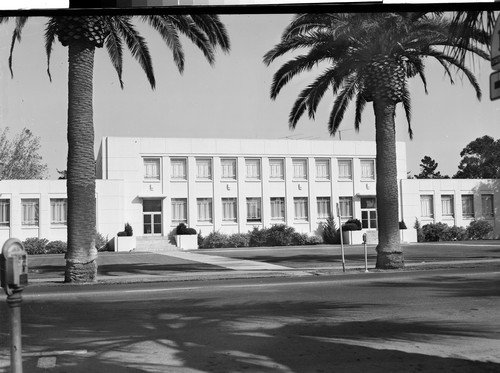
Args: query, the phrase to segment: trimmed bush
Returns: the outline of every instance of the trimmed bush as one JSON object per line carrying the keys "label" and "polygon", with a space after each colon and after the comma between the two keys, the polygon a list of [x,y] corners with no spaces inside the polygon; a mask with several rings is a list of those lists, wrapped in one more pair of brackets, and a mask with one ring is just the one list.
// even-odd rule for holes
{"label": "trimmed bush", "polygon": [[288,246],[294,244],[295,246],[297,241],[295,229],[284,224],[277,224],[279,225],[274,225],[267,229],[266,234],[266,246]]}
{"label": "trimmed bush", "polygon": [[414,229],[416,230],[417,236],[417,242],[424,242],[424,238],[425,239],[422,231],[422,227],[421,224],[417,218],[415,220]]}
{"label": "trimmed bush", "polygon": [[221,233],[217,231],[218,232],[211,232],[209,235],[204,238],[201,247],[204,248],[220,248],[227,247],[228,237],[226,234]]}
{"label": "trimmed bush", "polygon": [[292,245],[307,245],[308,235],[304,233],[294,232],[293,231],[292,238]]}
{"label": "trimmed bush", "polygon": [[45,254],[58,254],[65,253],[67,250],[67,243],[63,241],[57,240],[55,241],[50,241],[45,247]]}
{"label": "trimmed bush", "polygon": [[35,255],[46,254],[46,247],[49,242],[47,239],[43,239],[35,237],[31,237],[23,241],[23,244],[28,255]]}
{"label": "trimmed bush", "polygon": [[450,227],[448,225],[444,223],[439,222],[437,223],[433,223],[427,224],[422,227],[422,232],[424,240],[424,241],[429,242],[436,242],[442,240],[443,240],[444,235],[444,231]]}
{"label": "trimmed bush", "polygon": [[480,240],[485,239],[490,232],[493,231],[493,227],[487,221],[483,220],[473,220],[467,228],[466,231],[468,238],[474,240]]}
{"label": "trimmed bush", "polygon": [[402,230],[406,230],[407,228],[406,224],[405,224],[404,220],[403,220],[399,222],[399,229]]}
{"label": "trimmed bush", "polygon": [[176,235],[194,235],[199,233],[193,228],[188,228],[184,223],[180,223],[176,228]]}
{"label": "trimmed bush", "polygon": [[457,226],[454,225],[454,226],[446,228],[443,232],[442,235],[441,240],[444,241],[460,241],[465,240],[468,238],[466,228]]}
{"label": "trimmed bush", "polygon": [[266,246],[267,244],[267,230],[266,228],[260,229],[256,227],[255,226],[253,230],[249,232],[249,246],[252,247],[257,247]]}
{"label": "trimmed bush", "polygon": [[306,245],[316,245],[324,243],[322,237],[318,236],[308,236],[306,240]]}
{"label": "trimmed bush", "polygon": [[248,234],[238,233],[237,233],[230,235],[228,238],[227,245],[224,247],[236,247],[234,248],[241,247],[248,247],[249,245],[250,238]]}
{"label": "trimmed bush", "polygon": [[96,249],[100,252],[106,251],[110,251],[108,245],[108,240],[109,242],[107,235],[105,238],[101,233],[97,232],[96,234],[95,241],[95,245]]}
{"label": "trimmed bush", "polygon": [[118,232],[117,235],[119,237],[132,236],[133,234],[133,230],[129,223],[126,223],[124,227],[124,231]]}
{"label": "trimmed bush", "polygon": [[342,229],[344,231],[350,231],[361,230],[362,224],[361,226],[361,222],[357,219],[349,219],[343,224]]}

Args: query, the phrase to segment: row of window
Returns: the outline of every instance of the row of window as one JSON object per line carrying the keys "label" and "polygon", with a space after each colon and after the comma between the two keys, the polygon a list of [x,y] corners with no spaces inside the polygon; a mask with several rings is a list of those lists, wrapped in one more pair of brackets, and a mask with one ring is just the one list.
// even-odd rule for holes
{"label": "row of window", "polygon": [[[462,218],[474,218],[475,216],[474,195],[470,194],[461,195],[462,209]],[[455,215],[454,195],[441,195],[441,213],[443,217],[453,218]],[[424,218],[434,218],[434,195],[421,195],[421,216]],[[481,213],[483,217],[488,218],[494,217],[494,203],[492,194],[481,194]]]}
{"label": "row of window", "polygon": [[[39,199],[21,199],[21,224],[24,226],[39,226]],[[52,225],[67,225],[67,200],[62,198],[50,199],[50,217]],[[11,208],[9,199],[2,199],[0,202],[0,226],[5,227],[10,227],[10,212]]]}
{"label": "row of window", "polygon": [[[197,198],[197,221],[200,223],[213,223],[213,205],[212,198]],[[173,198],[171,201],[171,215],[172,224],[177,224],[181,222],[187,222],[187,198]],[[262,221],[262,200],[260,197],[246,198],[246,221],[250,223]],[[237,222],[237,198],[221,198],[221,208],[223,222]],[[284,222],[286,218],[285,197],[272,197],[270,200],[271,221],[280,222]],[[298,221],[309,221],[309,203],[307,197],[294,197],[294,219]],[[330,197],[316,197],[317,218],[322,219],[328,218],[332,214]],[[340,197],[339,202],[340,213],[343,218],[352,218],[352,197]]]}
{"label": "row of window", "polygon": [[[161,162],[160,158],[144,158],[144,181],[158,181],[161,177]],[[171,167],[170,174],[171,179],[176,180],[187,180],[187,158],[170,158]],[[212,180],[213,176],[211,158],[196,158],[196,178],[200,180]],[[236,180],[237,176],[237,158],[221,158],[221,178],[225,180]],[[261,180],[261,160],[257,158],[247,158],[245,161],[245,178],[248,180]],[[293,180],[308,180],[308,158],[293,158],[292,163]],[[269,158],[269,176],[271,180],[284,180],[285,176],[285,164],[283,158]],[[316,173],[316,179],[330,180],[330,172],[330,159],[315,159]],[[338,176],[340,180],[352,180],[352,160],[348,159],[340,159],[338,162]],[[375,164],[373,159],[361,160],[361,178],[365,180],[375,180]]]}

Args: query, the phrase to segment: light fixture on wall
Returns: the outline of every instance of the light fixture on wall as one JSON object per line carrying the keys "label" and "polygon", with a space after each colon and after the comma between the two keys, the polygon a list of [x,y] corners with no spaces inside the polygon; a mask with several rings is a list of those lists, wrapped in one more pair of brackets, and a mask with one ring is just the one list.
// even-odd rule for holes
{"label": "light fixture on wall", "polygon": [[226,189],[229,191],[231,189],[229,184],[226,184]]}
{"label": "light fixture on wall", "polygon": [[302,188],[301,184],[298,184],[298,190],[302,190]]}
{"label": "light fixture on wall", "polygon": [[154,191],[152,190],[154,189],[152,184],[149,184],[149,187],[150,191]]}

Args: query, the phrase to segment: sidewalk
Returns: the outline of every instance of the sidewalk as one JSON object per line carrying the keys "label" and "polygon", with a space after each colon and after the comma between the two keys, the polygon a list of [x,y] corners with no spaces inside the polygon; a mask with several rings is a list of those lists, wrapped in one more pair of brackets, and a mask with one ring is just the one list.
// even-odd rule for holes
{"label": "sidewalk", "polygon": [[[313,265],[296,267],[279,265],[260,260],[238,259],[206,253],[201,253],[190,251],[166,251],[164,252],[154,252],[100,253],[98,260],[98,270],[97,279],[98,283],[151,282],[156,282],[240,278],[310,276],[341,274],[345,271],[340,258],[334,262],[323,263],[319,257]],[[44,255],[42,256],[30,256],[28,261],[29,273],[29,281],[30,285],[54,284],[63,283],[64,278],[65,262],[63,255]],[[479,259],[406,262],[404,270],[420,270],[496,264],[500,264],[500,258],[496,259]],[[365,272],[365,265],[364,260],[346,260],[345,265],[346,272]],[[376,272],[374,259],[369,257],[368,268],[370,272]]]}

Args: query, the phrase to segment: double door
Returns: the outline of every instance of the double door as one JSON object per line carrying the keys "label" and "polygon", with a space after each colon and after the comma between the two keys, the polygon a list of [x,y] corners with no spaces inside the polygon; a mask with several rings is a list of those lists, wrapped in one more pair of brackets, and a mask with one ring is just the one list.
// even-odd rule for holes
{"label": "double door", "polygon": [[143,200],[143,235],[162,235],[162,199],[153,199],[149,200]]}

